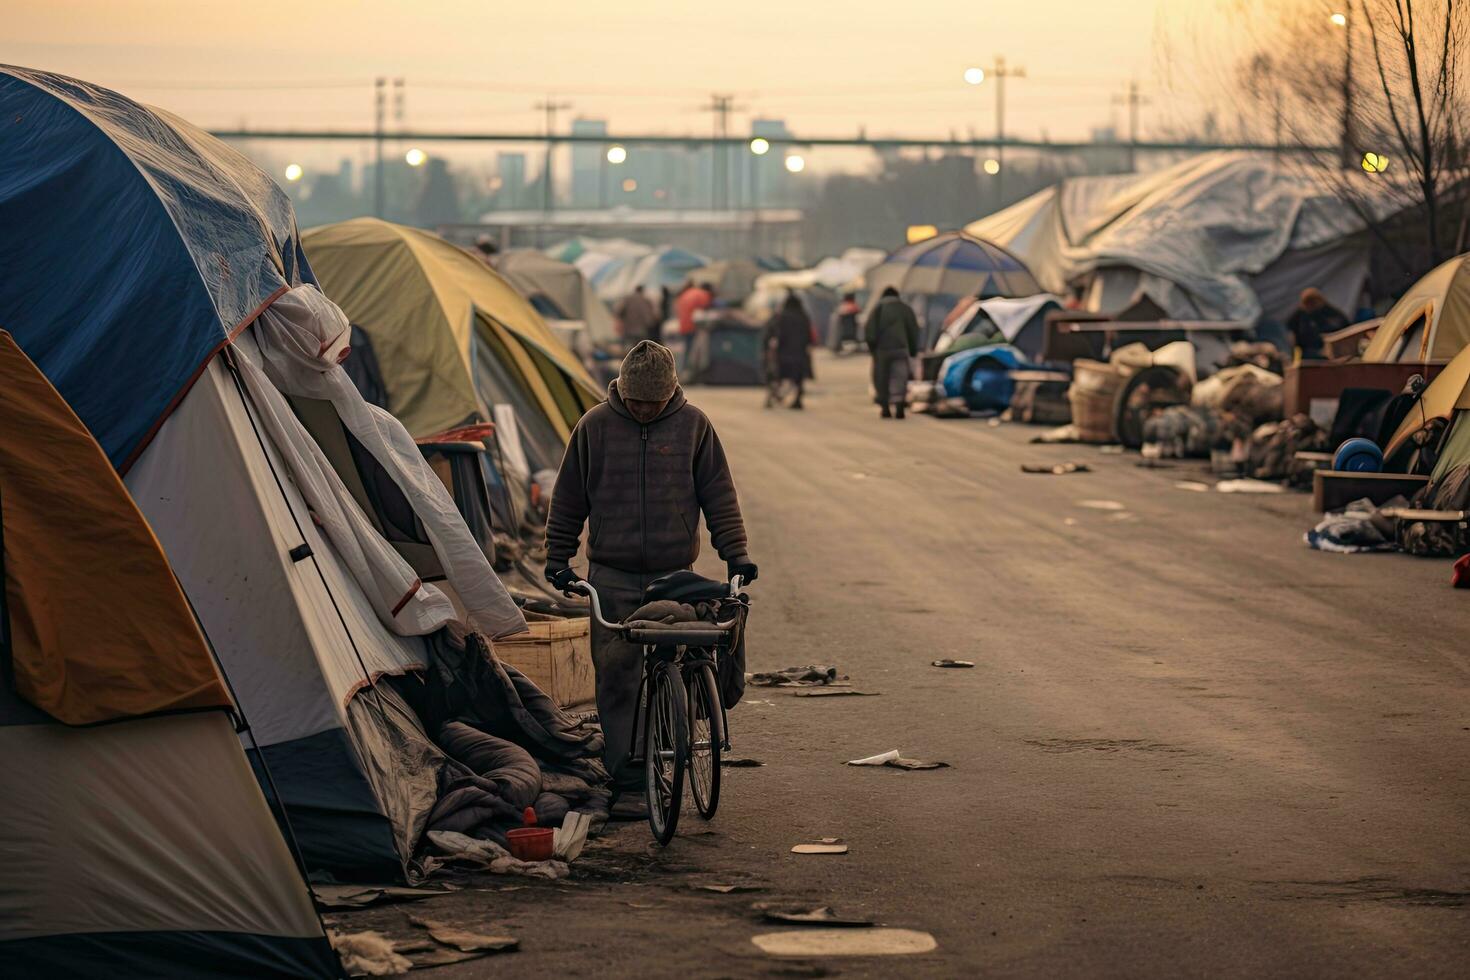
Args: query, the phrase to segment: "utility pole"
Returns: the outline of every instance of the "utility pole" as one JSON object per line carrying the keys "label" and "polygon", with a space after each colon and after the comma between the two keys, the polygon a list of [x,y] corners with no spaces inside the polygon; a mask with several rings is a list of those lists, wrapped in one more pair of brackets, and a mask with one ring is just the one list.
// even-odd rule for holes
{"label": "utility pole", "polygon": [[997,201],[999,206],[1004,206],[1003,185],[1005,172],[1004,155],[1005,125],[1005,82],[1007,78],[1026,78],[1025,67],[1008,67],[1004,56],[997,56],[993,65],[987,70],[987,77],[995,79],[996,93],[996,160],[1000,167],[996,175],[997,183]]}
{"label": "utility pole", "polygon": [[[728,145],[722,141],[711,146],[712,154],[711,210],[719,210],[726,207],[729,194],[729,168]],[[712,94],[708,105],[702,107],[713,114],[714,134],[717,140],[724,141],[729,137],[729,115],[744,108],[734,104],[734,96],[727,94]]]}
{"label": "utility pole", "polygon": [[384,197],[383,146],[386,109],[386,92],[387,78],[377,77],[374,82],[375,100],[374,146],[375,154],[374,179],[374,216],[381,219],[384,215]]}
{"label": "utility pole", "polygon": [[1113,97],[1113,104],[1126,106],[1128,110],[1128,172],[1137,172],[1136,153],[1139,140],[1139,123],[1140,107],[1148,103],[1148,99],[1140,94],[1139,86],[1136,80],[1130,80],[1124,95]]}
{"label": "utility pole", "polygon": [[543,211],[549,214],[554,209],[553,155],[553,145],[551,138],[555,133],[555,120],[557,112],[573,108],[570,102],[557,102],[549,95],[545,100],[535,103],[533,108],[545,113],[545,131],[546,139],[543,172]]}

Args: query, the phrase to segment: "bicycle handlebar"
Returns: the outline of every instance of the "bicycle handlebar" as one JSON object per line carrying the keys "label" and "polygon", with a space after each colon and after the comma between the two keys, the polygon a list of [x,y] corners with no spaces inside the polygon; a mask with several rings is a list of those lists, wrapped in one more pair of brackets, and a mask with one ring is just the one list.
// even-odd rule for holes
{"label": "bicycle handlebar", "polygon": [[[579,580],[574,582],[568,592],[586,595],[588,597],[593,619],[600,625],[607,629],[620,632],[624,631],[629,628],[621,623],[608,621],[603,615],[600,604],[599,596],[596,590],[588,580]],[[729,584],[731,597],[738,596],[741,588],[744,583],[741,576],[737,574],[730,579]],[[736,622],[732,620],[728,624],[718,624],[727,629]]]}

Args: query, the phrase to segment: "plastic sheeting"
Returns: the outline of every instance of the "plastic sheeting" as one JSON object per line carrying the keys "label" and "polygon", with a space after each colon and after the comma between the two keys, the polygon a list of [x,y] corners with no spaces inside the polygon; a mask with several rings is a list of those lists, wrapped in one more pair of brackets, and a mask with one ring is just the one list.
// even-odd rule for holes
{"label": "plastic sheeting", "polygon": [[[252,398],[314,512],[347,560],[360,586],[373,598],[380,618],[398,633],[425,635],[457,618],[453,605],[434,585],[418,583],[413,571],[372,526],[321,451],[295,419],[278,419],[279,410],[290,410],[281,393],[330,401],[345,427],[380,464],[403,493],[426,532],[449,581],[466,610],[469,625],[495,639],[527,630],[524,618],[487,561],[442,482],[429,467],[406,428],[388,412],[367,404],[339,363],[347,354],[351,328],[345,315],[312,285],[292,289],[261,314],[253,329],[268,381],[255,375],[254,361],[246,355],[239,361]],[[404,594],[405,578],[412,579],[411,599]],[[359,559],[372,563],[364,569]]]}
{"label": "plastic sheeting", "polygon": [[[1133,277],[1095,305],[1101,312],[1114,312],[1142,288],[1173,317],[1254,321],[1263,314],[1284,320],[1302,287],[1317,286],[1340,308],[1353,309],[1367,273],[1368,254],[1363,222],[1333,193],[1327,181],[1260,155],[1218,153],[1195,157],[1153,173],[1072,178],[967,226],[966,230],[1010,248],[1024,260],[1045,287],[1060,294],[1076,279],[1096,272],[1104,282],[1119,276]],[[1393,210],[1386,196],[1381,206],[1385,215]]]}
{"label": "plastic sheeting", "polygon": [[[606,301],[615,302],[629,294],[639,285],[655,294],[665,287],[677,291],[696,271],[710,263],[708,258],[680,248],[663,247],[644,255],[616,257],[588,275],[598,295]],[[580,259],[577,266],[586,269]]]}
{"label": "plastic sheeting", "polygon": [[0,322],[57,388],[120,469],[133,458],[211,355],[281,289],[312,278],[299,251],[290,200],[261,171],[233,149],[168,113],[146,107],[106,89],[51,73],[0,66],[0,119],[6,120],[0,147]]}

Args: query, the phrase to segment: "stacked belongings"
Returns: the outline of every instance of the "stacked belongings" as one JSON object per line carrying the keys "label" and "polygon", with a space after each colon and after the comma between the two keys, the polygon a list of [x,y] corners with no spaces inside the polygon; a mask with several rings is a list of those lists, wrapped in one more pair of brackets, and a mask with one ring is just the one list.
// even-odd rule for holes
{"label": "stacked belongings", "polygon": [[[101,444],[160,541],[251,725],[262,779],[268,770],[310,871],[357,880],[405,880],[450,762],[383,678],[424,670],[429,661],[428,636],[460,621],[491,639],[525,631],[525,622],[440,482],[396,419],[363,401],[339,364],[351,335],[345,316],[319,293],[298,245],[294,216],[285,194],[242,156],[187,123],[92,86],[46,73],[0,69],[0,106],[26,127],[26,138],[7,142],[0,154],[0,319]],[[442,579],[436,585],[382,535],[296,412],[291,399],[318,401],[395,488]]]}
{"label": "stacked belongings", "polygon": [[[8,334],[0,330],[0,644],[4,680],[0,682],[0,797],[5,800],[0,828],[0,958],[9,976],[171,975],[336,977],[340,974],[305,885],[236,738],[234,704],[158,543],[95,439]],[[11,78],[0,79],[0,104],[15,105]]]}
{"label": "stacked belongings", "polygon": [[1429,471],[1430,481],[1416,493],[1410,505],[1417,510],[1430,512],[1399,521],[1396,537],[1401,549],[1414,555],[1456,557],[1470,551],[1470,534],[1467,534],[1465,512],[1470,510],[1470,346],[1460,352],[1422,395],[1385,446],[1385,459],[1411,459],[1415,472]]}
{"label": "stacked belongings", "polygon": [[[510,283],[469,254],[430,233],[374,219],[364,218],[309,230],[301,242],[325,291],[369,340],[389,408],[433,455],[453,455],[479,440],[488,450],[460,463],[480,467],[495,524],[494,558],[518,597],[548,611],[568,611],[562,599],[546,590],[536,565],[544,544],[544,519],[550,486],[572,429],[583,412],[603,397],[582,365]],[[457,498],[467,515],[474,506],[474,494]]]}
{"label": "stacked belongings", "polygon": [[1159,446],[1159,455],[1166,457],[1206,457],[1217,451],[1228,450],[1237,463],[1245,460],[1247,442],[1252,431],[1261,423],[1280,419],[1282,410],[1282,378],[1250,363],[1224,369],[1195,385],[1188,405],[1170,406],[1145,422],[1145,442]]}
{"label": "stacked belongings", "polygon": [[1101,443],[1120,443],[1129,448],[1140,448],[1145,441],[1144,424],[1147,419],[1174,405],[1188,405],[1196,374],[1194,346],[1186,341],[1175,341],[1153,352],[1140,342],[1114,350],[1107,363],[1081,359],[1074,364],[1074,379],[1068,394],[1078,441]]}

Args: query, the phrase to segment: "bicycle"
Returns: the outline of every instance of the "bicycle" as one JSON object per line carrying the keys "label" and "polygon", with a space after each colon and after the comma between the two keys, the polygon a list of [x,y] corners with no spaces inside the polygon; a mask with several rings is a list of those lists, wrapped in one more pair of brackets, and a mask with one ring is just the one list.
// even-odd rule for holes
{"label": "bicycle", "polygon": [[[673,838],[680,813],[686,769],[691,776],[691,791],[698,814],[706,820],[713,818],[719,802],[721,753],[730,749],[728,721],[717,682],[721,654],[735,647],[749,603],[738,574],[730,580],[728,593],[718,599],[735,607],[734,615],[726,621],[665,624],[608,621],[603,617],[597,590],[584,579],[573,584],[572,589],[588,597],[592,616],[600,625],[643,647],[643,667],[629,750],[630,763],[643,763],[648,797],[648,821],[654,837],[663,847]],[[638,758],[639,721],[643,724],[643,754]]]}

